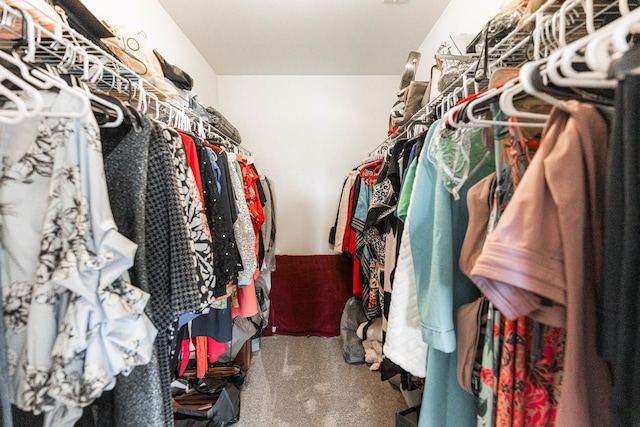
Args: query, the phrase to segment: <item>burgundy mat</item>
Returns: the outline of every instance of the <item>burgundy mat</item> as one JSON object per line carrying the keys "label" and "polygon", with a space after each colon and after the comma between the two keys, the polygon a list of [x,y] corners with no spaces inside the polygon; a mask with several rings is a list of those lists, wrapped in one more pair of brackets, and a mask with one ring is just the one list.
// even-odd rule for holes
{"label": "burgundy mat", "polygon": [[309,335],[326,337],[339,335],[340,319],[345,303],[352,295],[352,261],[335,255],[289,256],[277,256],[276,270],[272,275],[272,286],[270,294],[271,303],[269,324],[264,332],[265,335],[272,335],[272,326],[276,327],[276,334],[302,336]]}

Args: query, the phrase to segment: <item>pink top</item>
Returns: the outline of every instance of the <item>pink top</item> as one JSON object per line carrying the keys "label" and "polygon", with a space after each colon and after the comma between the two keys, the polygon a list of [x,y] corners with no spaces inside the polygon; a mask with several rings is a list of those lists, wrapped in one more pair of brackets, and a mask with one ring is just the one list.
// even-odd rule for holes
{"label": "pink top", "polygon": [[602,263],[602,240],[606,162],[608,139],[607,125],[595,108],[575,101],[562,102],[569,114],[557,109],[553,110],[545,128],[540,147],[473,269],[471,278],[486,296],[511,320],[525,315],[546,324],[565,327],[567,332],[562,390],[557,419],[557,426],[609,426],[608,404],[611,385],[607,367],[597,353],[595,296],[599,281]]}

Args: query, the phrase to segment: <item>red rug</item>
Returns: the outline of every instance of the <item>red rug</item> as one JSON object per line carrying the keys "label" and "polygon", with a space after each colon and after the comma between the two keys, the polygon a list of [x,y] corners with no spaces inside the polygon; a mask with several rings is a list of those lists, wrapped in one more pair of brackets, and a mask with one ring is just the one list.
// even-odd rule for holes
{"label": "red rug", "polygon": [[283,255],[276,258],[276,270],[272,275],[272,286],[270,294],[271,303],[269,324],[263,334],[272,336],[274,328],[276,334],[302,336],[308,335],[329,337],[339,335],[341,315],[346,302],[352,295],[352,261],[336,255],[290,256]]}

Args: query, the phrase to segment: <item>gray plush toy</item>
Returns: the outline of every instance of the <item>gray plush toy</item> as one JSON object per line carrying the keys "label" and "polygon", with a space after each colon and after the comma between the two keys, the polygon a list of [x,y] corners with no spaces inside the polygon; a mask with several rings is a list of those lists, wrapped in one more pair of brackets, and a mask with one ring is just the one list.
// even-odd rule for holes
{"label": "gray plush toy", "polygon": [[357,336],[356,331],[359,325],[367,320],[362,309],[362,302],[354,297],[352,297],[346,303],[342,314],[340,332],[343,344],[343,357],[346,363],[351,364],[362,364],[365,360],[365,352],[361,339]]}

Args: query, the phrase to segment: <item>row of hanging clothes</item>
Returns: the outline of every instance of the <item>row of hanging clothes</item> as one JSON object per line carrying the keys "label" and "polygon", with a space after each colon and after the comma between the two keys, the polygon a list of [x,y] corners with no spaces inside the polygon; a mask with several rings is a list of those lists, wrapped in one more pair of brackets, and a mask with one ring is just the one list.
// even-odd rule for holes
{"label": "row of hanging clothes", "polygon": [[[27,14],[2,3],[2,30],[11,33],[9,49],[0,51],[0,302],[0,405],[2,424],[59,426],[86,425],[174,425],[170,384],[179,374],[182,361],[194,358],[194,352],[207,355],[196,363],[213,363],[229,350],[235,318],[250,318],[260,311],[255,283],[261,274],[274,269],[275,216],[273,187],[248,152],[232,144],[193,113],[162,102],[144,87],[146,83],[124,67],[111,67],[113,58],[88,53],[87,45],[77,45],[80,36],[67,27],[64,38],[40,26]],[[22,27],[21,35],[11,32]]]}
{"label": "row of hanging clothes", "polygon": [[[342,192],[334,240],[336,252],[354,254],[354,273],[366,276],[353,280],[367,317],[383,316],[382,380],[398,373],[424,379],[419,426],[640,426],[640,391],[635,380],[640,373],[638,264],[637,210],[638,82],[639,48],[634,43],[640,22],[640,10],[624,2],[600,5],[616,15],[589,29],[594,5],[582,1],[558,3],[552,1],[532,20],[536,25],[529,37],[555,42],[526,63],[505,67],[505,56],[489,62],[487,88],[460,100],[466,76],[414,119],[429,122],[428,131],[409,139],[403,134],[384,145],[383,159],[373,165],[370,158],[348,176]],[[575,13],[573,21],[586,31],[569,39],[556,25],[566,13]]]}

